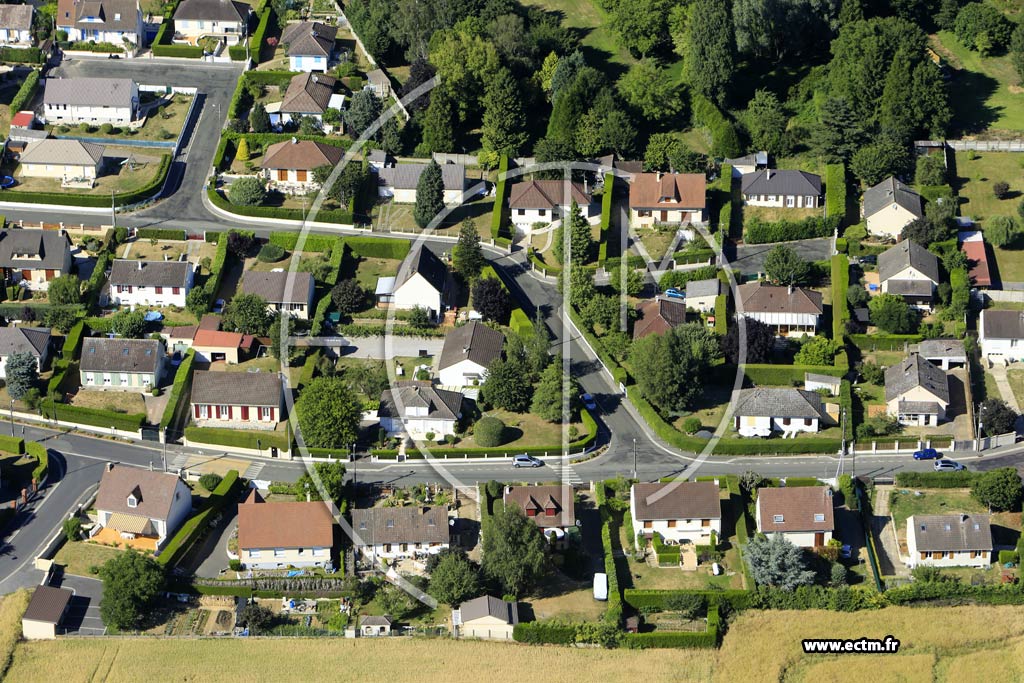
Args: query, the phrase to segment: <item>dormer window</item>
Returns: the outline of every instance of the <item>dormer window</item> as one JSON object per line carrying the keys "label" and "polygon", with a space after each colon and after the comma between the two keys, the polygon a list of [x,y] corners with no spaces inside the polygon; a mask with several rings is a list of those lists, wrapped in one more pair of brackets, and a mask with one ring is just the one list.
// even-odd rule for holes
{"label": "dormer window", "polygon": [[549,517],[551,517],[555,516],[556,512],[555,508],[551,507],[549,507],[545,509],[545,515]]}
{"label": "dormer window", "polygon": [[388,519],[390,520],[386,520],[386,528],[391,529],[395,528],[394,527],[394,520]]}
{"label": "dormer window", "polygon": [[814,517],[814,521],[817,522],[823,522],[825,521],[825,517],[824,513],[815,513]]}
{"label": "dormer window", "polygon": [[119,13],[115,13],[114,18],[115,21],[120,21],[121,19],[121,14]]}
{"label": "dormer window", "polygon": [[780,514],[775,514],[777,515],[773,515],[773,522],[776,523],[783,523],[784,521],[784,515]]}
{"label": "dormer window", "polygon": [[137,508],[138,501],[134,494],[130,494],[127,498],[127,506],[130,508]]}
{"label": "dormer window", "polygon": [[536,509],[532,508],[528,508],[527,511],[527,515],[528,517],[532,517],[536,516]]}

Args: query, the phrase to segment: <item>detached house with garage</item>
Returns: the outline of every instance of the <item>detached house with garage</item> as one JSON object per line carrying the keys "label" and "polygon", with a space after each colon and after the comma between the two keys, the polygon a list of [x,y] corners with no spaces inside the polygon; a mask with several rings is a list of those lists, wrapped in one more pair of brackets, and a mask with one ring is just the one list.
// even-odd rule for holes
{"label": "detached house with garage", "polygon": [[439,371],[441,386],[459,387],[477,386],[485,379],[488,366],[501,357],[505,339],[503,333],[477,321],[472,321],[448,333],[444,340],[439,362]]}
{"label": "detached house with garage", "polygon": [[[378,169],[378,197],[383,198],[390,198],[397,203],[415,204],[416,190],[421,175],[429,164],[423,163],[403,163]],[[465,167],[461,164],[441,164],[444,204],[456,204],[462,202],[466,184]]]}
{"label": "detached house with garage", "polygon": [[509,191],[509,204],[512,222],[520,231],[529,232],[533,225],[541,223],[546,226],[569,215],[572,203],[575,202],[584,218],[590,218],[594,211],[593,199],[583,184],[574,182],[567,183],[562,180],[530,180],[513,184]]}
{"label": "detached house with garage", "polygon": [[[301,73],[292,78],[281,102],[267,104],[271,125],[278,130],[283,124],[298,123],[304,116],[313,119],[320,127],[324,128],[323,116],[329,108],[341,110],[344,106],[345,95],[335,93],[336,79],[321,73]],[[325,130],[332,130],[328,126]]]}
{"label": "detached house with garage", "polygon": [[35,291],[47,291],[50,281],[57,277],[70,273],[73,260],[71,254],[69,238],[63,230],[53,231],[30,229],[8,229],[0,231],[0,266],[3,270],[3,280],[8,284],[21,284]]}
{"label": "detached house with garage", "polygon": [[97,125],[108,123],[119,126],[126,126],[135,120],[139,108],[140,98],[138,85],[132,79],[122,78],[47,78],[44,83],[43,101],[45,122],[49,124],[77,125],[84,123]]}
{"label": "detached house with garage", "polygon": [[506,601],[496,597],[485,595],[464,602],[452,612],[452,621],[456,637],[512,641],[515,624],[519,623],[518,603],[514,601]]}
{"label": "detached house with garage", "polygon": [[425,308],[436,320],[443,315],[453,294],[454,284],[447,267],[431,250],[424,246],[419,246],[411,253],[402,265],[394,281],[390,292],[377,292],[378,296],[390,296],[392,305],[398,310],[410,310],[417,307]]}
{"label": "detached house with garage", "polygon": [[23,177],[49,178],[64,181],[72,181],[95,180],[103,173],[105,146],[77,140],[67,140],[47,138],[28,143],[19,156],[18,174]]}
{"label": "detached house with garage", "polygon": [[395,382],[392,387],[382,392],[378,410],[380,425],[388,435],[396,435],[404,433],[415,439],[425,440],[428,434],[433,434],[433,440],[441,440],[447,435],[455,433],[456,424],[462,417],[463,394],[459,392],[433,388],[429,383],[411,380]]}
{"label": "detached house with garage", "polygon": [[564,544],[569,529],[577,525],[573,487],[569,485],[543,485],[539,486],[505,486],[503,501],[506,506],[516,505],[538,526],[549,541],[559,544]]}
{"label": "detached house with garage", "polygon": [[191,393],[191,410],[193,421],[198,426],[234,429],[261,430],[273,430],[283,416],[283,390],[282,379],[277,373],[265,372],[256,373],[195,371]]}
{"label": "detached house with garage", "polygon": [[861,213],[866,222],[868,232],[873,235],[898,239],[906,225],[924,216],[922,200],[921,196],[895,178],[891,176],[864,192]]}
{"label": "detached house with garage", "polygon": [[881,292],[901,296],[910,306],[927,311],[931,311],[933,298],[940,278],[938,257],[923,247],[909,240],[904,240],[878,256],[877,269]]}
{"label": "detached house with garage", "polygon": [[16,353],[27,353],[35,357],[37,371],[41,372],[45,367],[49,359],[51,343],[51,334],[49,329],[33,327],[0,327],[0,379],[6,379],[6,365],[10,356]]}
{"label": "detached house with garage", "polygon": [[101,479],[94,506],[97,512],[99,532],[92,537],[105,543],[126,542],[139,549],[159,550],[178,529],[190,514],[192,507],[190,489],[177,475],[111,463],[107,463]]}
{"label": "detached house with garage", "polygon": [[964,566],[980,568],[988,568],[992,562],[993,544],[989,514],[913,515],[907,519],[907,529],[908,567],[918,566],[951,567]]}
{"label": "detached house with garage", "polygon": [[192,264],[186,261],[136,261],[124,259],[118,259],[113,262],[108,280],[109,284],[109,302],[114,305],[123,306],[170,306],[185,307],[187,294],[192,288],[194,273]]}
{"label": "detached house with garage", "polygon": [[722,529],[722,515],[718,484],[714,482],[667,482],[663,483],[637,483],[632,485],[630,492],[630,511],[634,533],[649,538],[657,533],[666,541],[676,543],[709,544],[712,532],[720,537]]}
{"label": "detached house with garage", "polygon": [[265,502],[257,489],[252,489],[245,501],[238,506],[238,541],[239,559],[249,569],[270,569],[318,567],[328,568],[333,566],[332,557],[335,527],[330,508],[322,501]]}
{"label": "detached house with garage", "polygon": [[0,6],[0,45],[15,47],[30,47],[33,43],[32,34],[33,6],[29,4],[17,5],[7,4]]}
{"label": "detached house with garage", "polygon": [[819,208],[821,200],[822,185],[820,176],[802,171],[770,169],[766,169],[743,175],[741,179],[741,190],[745,204],[753,206],[792,208]]}
{"label": "detached house with garage", "polygon": [[114,338],[86,338],[83,343],[79,366],[81,388],[89,390],[112,390],[146,392],[159,385],[164,373],[166,354],[163,342],[159,340]]}
{"label": "detached house with garage", "polygon": [[201,328],[195,329],[189,346],[195,351],[196,360],[204,363],[223,362],[228,365],[237,364],[249,358],[254,350],[258,343],[253,335],[244,335],[240,333],[223,331],[216,329],[207,329]]}
{"label": "detached house with garage", "polygon": [[286,193],[304,193],[320,186],[313,179],[313,170],[321,166],[336,166],[345,153],[342,148],[316,141],[304,140],[293,140],[274,143],[268,147],[261,163],[261,167],[271,186]]}
{"label": "detached house with garage", "polygon": [[791,438],[802,432],[817,433],[822,427],[822,423],[833,421],[822,402],[821,396],[818,392],[789,388],[757,387],[752,389],[741,390],[734,411],[734,428],[742,437],[769,437],[774,432],[782,432],[784,438]]}
{"label": "detached house with garage", "polygon": [[383,508],[357,509],[352,510],[352,542],[357,553],[375,563],[382,559],[389,560],[401,558],[422,558],[441,552],[449,547],[450,541],[448,511],[446,506],[430,506],[417,504],[412,506]]}
{"label": "detached house with garage", "polygon": [[762,488],[757,490],[756,521],[758,531],[770,537],[777,534],[799,547],[812,548],[825,546],[832,539],[835,526],[832,490],[827,486]]}
{"label": "detached house with garage", "polygon": [[142,13],[138,0],[58,0],[55,22],[56,28],[67,32],[69,41],[89,41],[129,46],[128,55],[132,56],[139,47],[143,45],[145,37]]}
{"label": "detached house with garage", "polygon": [[242,293],[260,296],[267,302],[269,311],[304,320],[309,319],[313,306],[313,297],[315,288],[313,276],[307,272],[268,272],[248,271],[243,274],[240,289]]}
{"label": "detached house with garage", "polygon": [[737,306],[737,317],[743,316],[757,320],[774,328],[779,337],[793,337],[812,336],[816,334],[823,312],[822,293],[799,287],[771,285],[761,281],[741,285],[737,286],[737,294],[742,306]]}
{"label": "detached house with garage", "polygon": [[286,53],[289,59],[289,71],[313,72],[312,71],[324,72],[329,68],[334,51],[337,28],[320,22],[311,22],[306,21],[286,26],[281,37],[281,43],[286,46]]}
{"label": "detached house with garage", "polygon": [[722,290],[722,281],[716,278],[702,280],[691,280],[686,283],[685,294],[685,301],[687,308],[706,313],[714,311],[717,298]]}
{"label": "detached house with garage", "polygon": [[200,38],[210,37],[220,39],[227,45],[237,45],[247,33],[249,20],[252,10],[249,4],[235,0],[184,0],[178,5],[173,17],[175,38],[187,40],[191,44],[196,44]]}
{"label": "detached house with garage", "polygon": [[918,354],[911,354],[899,363],[886,369],[885,374],[885,397],[888,414],[898,420],[901,424],[911,426],[936,426],[946,419],[946,412],[950,402],[950,394],[947,373]]}
{"label": "detached house with garage", "polygon": [[652,334],[663,334],[686,322],[687,306],[683,301],[664,297],[660,297],[654,300],[646,302],[639,307],[640,318],[634,322],[633,333],[634,340],[641,339]]}
{"label": "detached house with garage", "polygon": [[704,223],[706,216],[706,179],[704,174],[689,174],[661,173],[637,173],[630,184],[629,197],[630,223],[635,227],[648,227],[656,223],[677,224]]}
{"label": "detached house with garage", "polygon": [[982,356],[989,362],[1004,364],[1024,360],[1024,311],[987,309],[981,311],[978,327],[978,338]]}

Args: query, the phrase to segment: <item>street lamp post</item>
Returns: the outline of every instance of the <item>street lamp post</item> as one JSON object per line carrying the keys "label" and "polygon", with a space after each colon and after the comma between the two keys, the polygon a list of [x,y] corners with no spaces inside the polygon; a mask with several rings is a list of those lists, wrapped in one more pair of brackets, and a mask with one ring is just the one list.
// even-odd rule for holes
{"label": "street lamp post", "polygon": [[636,442],[636,438],[633,438],[633,478],[636,479],[638,478],[637,473],[637,457]]}
{"label": "street lamp post", "polygon": [[262,448],[261,439],[257,438],[257,443],[258,453],[259,457],[262,457]]}

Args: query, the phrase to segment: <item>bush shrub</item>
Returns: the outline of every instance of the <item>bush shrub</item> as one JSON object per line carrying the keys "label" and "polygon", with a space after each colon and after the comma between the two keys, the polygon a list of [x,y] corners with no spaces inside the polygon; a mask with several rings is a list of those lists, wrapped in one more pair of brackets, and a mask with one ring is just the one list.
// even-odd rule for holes
{"label": "bush shrub", "polygon": [[522,622],[515,625],[513,629],[513,639],[518,642],[533,644],[549,644],[570,645],[574,643],[577,627],[576,625],[559,621],[550,620],[548,621]]}
{"label": "bush shrub", "polygon": [[1004,565],[1011,564],[1015,565],[1019,564],[1020,556],[1016,550],[999,550],[998,558],[1000,565]]}
{"label": "bush shrub", "polygon": [[200,476],[199,482],[201,486],[209,492],[213,492],[221,482],[223,478],[218,473],[208,472]]}
{"label": "bush shrub", "polygon": [[285,252],[283,248],[273,243],[268,243],[263,245],[258,254],[257,257],[260,262],[271,263],[279,261],[285,256]]}
{"label": "bush shrub", "polygon": [[40,407],[45,417],[61,421],[81,424],[108,429],[112,427],[117,430],[132,432],[138,432],[147,418],[145,414],[126,414],[107,410],[45,401]]}
{"label": "bush shrub", "polygon": [[506,426],[499,418],[491,416],[485,416],[476,422],[473,428],[473,432],[476,443],[485,448],[495,447],[504,443]]}
{"label": "bush shrub", "polygon": [[746,244],[762,244],[825,237],[831,236],[839,226],[842,219],[841,215],[813,216],[798,221],[784,220],[772,222],[766,222],[757,217],[753,217],[746,221],[744,229]]}
{"label": "bush shrub", "polygon": [[30,441],[25,443],[25,450],[28,455],[32,456],[36,459],[37,463],[32,473],[32,477],[37,483],[41,483],[46,477],[48,472],[48,449],[42,444],[34,441]]}

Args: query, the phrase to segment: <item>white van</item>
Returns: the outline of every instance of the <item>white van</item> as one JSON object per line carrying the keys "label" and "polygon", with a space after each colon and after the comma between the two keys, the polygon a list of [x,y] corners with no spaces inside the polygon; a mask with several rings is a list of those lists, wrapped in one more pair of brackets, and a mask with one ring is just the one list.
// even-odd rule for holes
{"label": "white van", "polygon": [[596,600],[606,601],[608,597],[608,585],[607,574],[603,573],[595,573],[593,581],[593,595]]}

